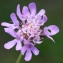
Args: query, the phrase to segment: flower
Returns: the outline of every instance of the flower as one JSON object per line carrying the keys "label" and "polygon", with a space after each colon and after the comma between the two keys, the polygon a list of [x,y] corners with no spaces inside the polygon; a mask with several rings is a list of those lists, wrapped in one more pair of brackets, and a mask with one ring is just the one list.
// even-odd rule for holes
{"label": "flower", "polygon": [[6,22],[2,22],[1,24],[2,26],[6,26],[8,28],[4,28],[4,30],[7,34],[8,33],[15,38],[14,40],[10,41],[9,42],[4,44],[4,48],[9,49],[11,49],[15,44],[16,46],[16,50],[20,50],[23,56],[25,53],[25,59],[24,57],[25,61],[30,61],[32,57],[32,53],[33,51],[34,55],[38,55],[39,54],[39,50],[34,46],[37,44],[41,44],[43,41],[44,37],[48,37],[49,38],[54,42],[55,42],[53,38],[50,36],[52,36],[58,33],[59,32],[59,28],[55,25],[52,25],[44,27],[43,29],[41,28],[45,23],[48,19],[46,15],[45,16],[45,11],[46,10],[42,9],[37,13],[36,12],[36,4],[33,2],[29,4],[28,7],[26,6],[23,7],[22,12],[20,10],[20,4],[17,5],[16,13],[17,15],[21,21],[18,21],[16,16],[15,13],[11,13],[10,17],[13,23],[14,24],[10,24]]}
{"label": "flower", "polygon": [[18,21],[16,16],[15,13],[13,13],[10,15],[11,21],[12,19],[13,24],[10,24],[6,22],[2,22],[1,24],[2,26],[11,27],[14,29],[17,28],[19,28],[19,21]]}
{"label": "flower", "polygon": [[22,47],[21,52],[23,56],[26,51],[26,54],[24,59],[27,61],[31,60],[32,56],[32,52],[35,53],[33,54],[37,56],[39,54],[39,50],[35,47],[34,46],[32,43],[26,43],[28,44],[24,44],[26,45]]}
{"label": "flower", "polygon": [[15,44],[16,46],[16,50],[20,50],[22,47],[22,41],[23,37],[20,36],[19,32],[16,33],[11,27],[9,28],[4,28],[5,32],[8,33],[15,38],[15,39],[8,42],[4,44],[4,48],[9,49],[11,49]]}
{"label": "flower", "polygon": [[59,31],[58,27],[55,25],[51,25],[47,27],[44,27],[42,35],[45,35],[49,38],[54,42],[55,42],[53,38],[50,36],[52,36],[58,33]]}

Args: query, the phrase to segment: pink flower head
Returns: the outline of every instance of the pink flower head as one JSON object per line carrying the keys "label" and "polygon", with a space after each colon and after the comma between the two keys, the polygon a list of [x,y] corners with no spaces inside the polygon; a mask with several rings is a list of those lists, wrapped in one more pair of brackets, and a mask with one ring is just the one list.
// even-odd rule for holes
{"label": "pink flower head", "polygon": [[[58,33],[59,32],[59,28],[55,25],[51,25],[47,27],[44,27],[42,30],[41,26],[43,26],[48,19],[46,15],[45,16],[45,11],[46,10],[42,9],[37,13],[36,12],[36,4],[33,2],[29,4],[27,8],[27,6],[24,6],[21,13],[20,6],[20,4],[17,5],[16,13],[19,18],[21,21],[20,22],[18,21],[16,16],[15,13],[13,13],[10,15],[11,21],[12,19],[13,24],[11,24],[4,22],[1,23],[2,26],[6,26],[8,28],[4,28],[4,30],[7,34],[8,33],[15,38],[14,40],[10,41],[9,42],[4,44],[4,48],[7,49],[11,49],[15,44],[16,46],[16,50],[20,50],[23,56],[25,53],[25,59],[24,57],[25,61],[30,61],[32,57],[32,53],[33,51],[34,55],[38,55],[39,54],[39,50],[34,46],[37,44],[41,44],[42,43],[45,36],[49,38],[53,41],[55,40],[50,36],[52,36]],[[17,28],[17,32],[16,30]]]}

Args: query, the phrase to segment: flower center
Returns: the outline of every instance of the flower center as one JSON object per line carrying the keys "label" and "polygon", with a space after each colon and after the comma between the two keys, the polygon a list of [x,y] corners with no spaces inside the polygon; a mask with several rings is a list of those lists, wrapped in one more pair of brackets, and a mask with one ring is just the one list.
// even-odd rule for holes
{"label": "flower center", "polygon": [[29,39],[27,38],[31,39],[38,35],[40,35],[41,31],[40,33],[40,26],[36,25],[36,23],[32,22],[28,23],[27,23],[23,25],[22,26],[20,35],[21,34],[25,39]]}

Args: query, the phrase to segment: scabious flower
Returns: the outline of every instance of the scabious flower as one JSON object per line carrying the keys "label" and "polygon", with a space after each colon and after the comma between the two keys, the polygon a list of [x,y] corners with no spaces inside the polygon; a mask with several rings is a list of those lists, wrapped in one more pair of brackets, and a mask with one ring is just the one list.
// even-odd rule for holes
{"label": "scabious flower", "polygon": [[[37,14],[36,11],[37,13],[36,8],[36,4],[33,2],[29,4],[28,7],[26,6],[23,7],[22,12],[20,10],[20,4],[17,5],[16,13],[17,15],[21,21],[18,21],[16,16],[15,13],[13,13],[10,15],[11,21],[12,19],[13,24],[10,24],[6,22],[2,22],[1,24],[2,26],[6,26],[8,28],[4,28],[4,30],[7,34],[8,33],[15,38],[14,40],[10,41],[9,42],[4,44],[4,48],[7,49],[11,49],[15,44],[16,46],[16,50],[20,50],[22,55],[26,54],[25,55],[25,58],[23,58],[27,61],[30,61],[32,57],[32,53],[33,51],[34,55],[38,55],[39,54],[39,50],[34,46],[37,44],[41,44],[43,41],[44,37],[48,37],[49,38],[54,42],[55,42],[53,38],[50,36],[52,36],[58,33],[59,32],[59,28],[55,25],[52,25],[44,27],[43,29],[41,28],[45,23],[48,19],[46,15],[45,14],[45,10],[43,9],[41,9]],[[16,30],[17,28],[17,32]]]}

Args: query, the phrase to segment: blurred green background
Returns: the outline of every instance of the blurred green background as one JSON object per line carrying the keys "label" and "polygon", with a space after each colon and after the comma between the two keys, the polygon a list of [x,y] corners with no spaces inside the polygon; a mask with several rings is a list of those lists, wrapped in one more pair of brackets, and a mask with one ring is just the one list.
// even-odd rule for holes
{"label": "blurred green background", "polygon": [[[60,31],[57,35],[53,36],[54,39],[56,43],[54,44],[50,39],[46,38],[45,38],[44,42],[40,45],[37,45],[37,47],[40,51],[40,54],[38,56],[34,56],[33,54],[33,56],[31,60],[31,61],[28,62],[24,61],[24,55],[22,58],[20,62],[21,63],[36,63],[34,62],[39,63],[63,63],[63,0],[0,0],[0,23],[3,22],[9,22],[10,23],[11,22],[10,15],[12,12],[16,12],[16,8],[17,4],[21,4],[21,10],[23,6],[26,5],[27,5],[32,2],[35,2],[37,7],[37,13],[41,8],[42,10],[42,8],[46,10],[46,15],[48,16],[48,20],[45,24],[44,26],[52,25],[53,24],[58,26],[60,30]],[[9,41],[15,39],[9,35],[10,34],[5,33],[3,29],[4,27],[3,28],[0,24],[0,63],[16,63],[16,61],[20,53],[20,51],[16,51],[15,48],[15,47],[9,50],[4,49],[4,43],[8,42]]]}

